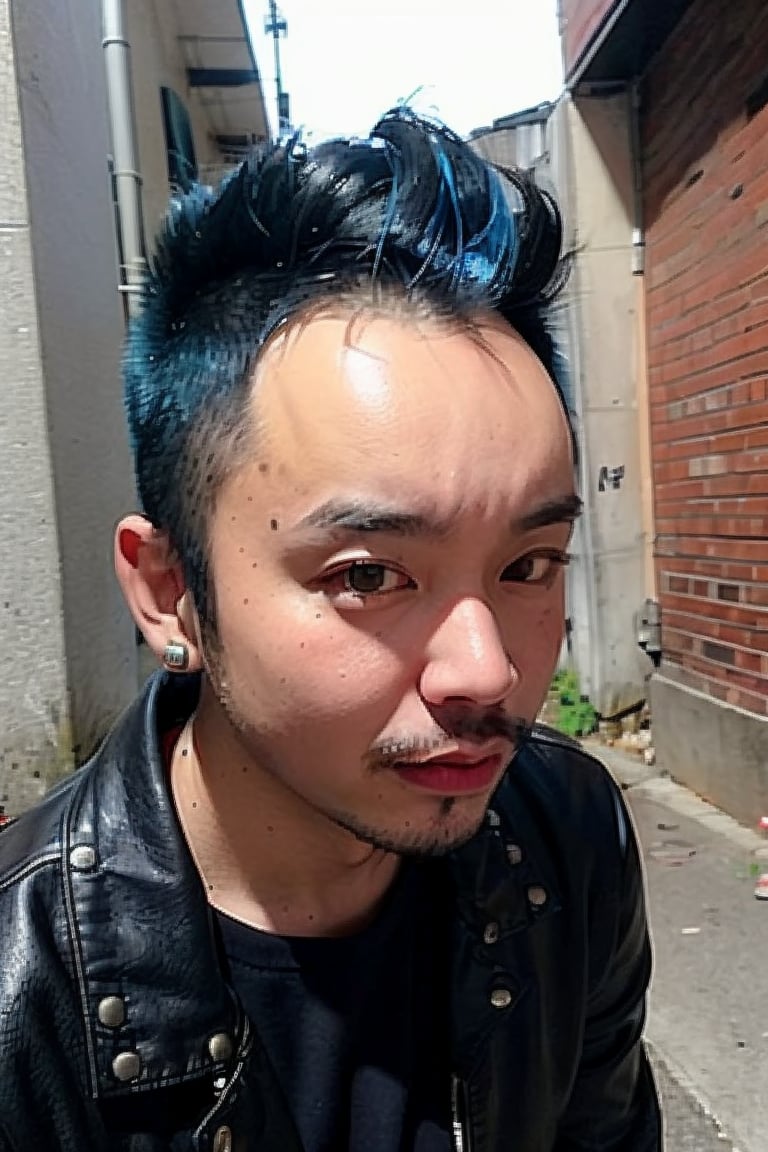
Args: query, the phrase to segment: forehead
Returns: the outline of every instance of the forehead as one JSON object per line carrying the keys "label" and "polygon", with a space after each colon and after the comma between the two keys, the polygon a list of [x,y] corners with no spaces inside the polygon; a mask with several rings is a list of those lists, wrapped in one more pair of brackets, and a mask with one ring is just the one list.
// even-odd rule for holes
{"label": "forehead", "polygon": [[439,508],[509,501],[512,491],[520,501],[559,496],[573,483],[568,426],[552,381],[530,349],[502,322],[480,317],[472,327],[366,315],[316,317],[270,346],[257,367],[253,391],[260,461],[270,464],[271,490],[277,484],[283,495],[320,500],[348,492],[401,499],[404,495]]}

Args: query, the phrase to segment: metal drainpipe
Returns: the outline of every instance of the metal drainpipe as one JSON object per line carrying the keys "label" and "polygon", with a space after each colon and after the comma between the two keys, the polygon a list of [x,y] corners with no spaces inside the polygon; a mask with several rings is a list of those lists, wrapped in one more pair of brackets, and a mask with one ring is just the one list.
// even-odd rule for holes
{"label": "metal drainpipe", "polygon": [[640,460],[644,579],[646,597],[655,599],[657,594],[654,553],[655,539],[655,524],[650,431],[650,407],[647,352],[645,262],[645,223],[644,218],[642,157],[640,131],[640,114],[641,96],[639,79],[634,79],[630,89],[630,142],[633,177],[633,242],[632,271],[635,278],[637,405]]}
{"label": "metal drainpipe", "polygon": [[[583,339],[592,337],[584,332],[581,299],[579,258],[575,253],[570,283],[571,293],[567,315],[569,328],[569,352],[571,360],[575,403],[580,433],[580,492],[583,502],[583,515],[577,522],[575,532],[576,547],[581,547],[585,572],[584,586],[590,642],[587,657],[588,669],[577,668],[582,682],[581,689],[597,702],[603,683],[603,661],[602,656],[603,628],[598,604],[597,583],[598,577],[594,541],[594,521],[595,515],[592,480],[592,449],[585,409],[587,402],[582,350]],[[578,194],[574,166],[572,119],[580,114],[572,97],[568,94],[563,97],[566,116],[562,138],[567,185],[568,209],[578,237]]]}
{"label": "metal drainpipe", "polygon": [[138,309],[140,287],[146,265],[146,255],[141,200],[142,178],[140,172],[134,125],[134,110],[130,63],[130,46],[125,33],[124,0],[102,0],[103,42],[114,169],[113,176],[115,185],[122,252],[123,270],[119,291],[125,294],[129,316]]}

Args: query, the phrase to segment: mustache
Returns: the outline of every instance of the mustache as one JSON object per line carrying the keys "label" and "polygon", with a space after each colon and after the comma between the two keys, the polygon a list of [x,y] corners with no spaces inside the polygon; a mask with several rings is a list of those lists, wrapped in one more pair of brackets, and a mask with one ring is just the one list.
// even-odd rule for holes
{"label": "mustache", "polygon": [[511,744],[516,752],[531,734],[533,727],[532,722],[523,717],[497,712],[488,712],[478,715],[456,715],[441,733],[428,736],[406,736],[395,738],[383,738],[373,743],[365,757],[367,766],[374,769],[386,768],[407,760],[450,752],[457,740],[480,744],[500,738]]}

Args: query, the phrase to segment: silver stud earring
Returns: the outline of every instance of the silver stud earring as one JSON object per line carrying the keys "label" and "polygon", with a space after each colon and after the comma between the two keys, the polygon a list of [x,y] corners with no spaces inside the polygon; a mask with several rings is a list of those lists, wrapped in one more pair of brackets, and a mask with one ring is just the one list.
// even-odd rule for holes
{"label": "silver stud earring", "polygon": [[168,670],[173,671],[183,671],[188,667],[189,661],[189,651],[187,645],[176,641],[169,641],[165,647],[163,657],[163,663]]}

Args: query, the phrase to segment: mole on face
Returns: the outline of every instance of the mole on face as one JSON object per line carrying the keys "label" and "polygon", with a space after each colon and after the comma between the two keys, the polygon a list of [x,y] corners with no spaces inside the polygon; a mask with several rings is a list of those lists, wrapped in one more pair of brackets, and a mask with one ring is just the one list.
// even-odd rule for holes
{"label": "mole on face", "polygon": [[277,519],[272,518],[270,522],[270,527],[272,531],[278,531],[279,526]]}

